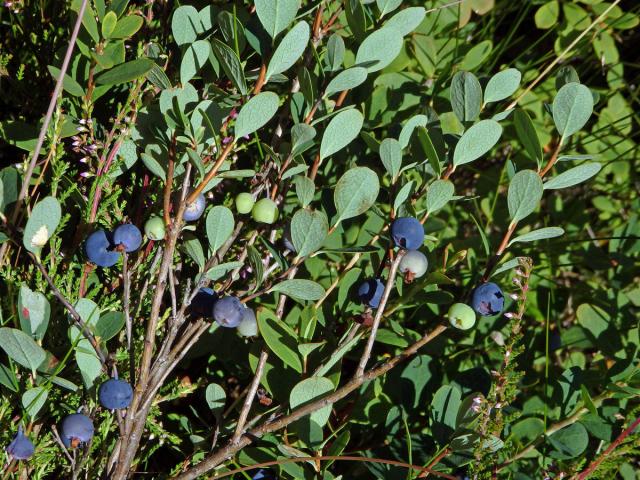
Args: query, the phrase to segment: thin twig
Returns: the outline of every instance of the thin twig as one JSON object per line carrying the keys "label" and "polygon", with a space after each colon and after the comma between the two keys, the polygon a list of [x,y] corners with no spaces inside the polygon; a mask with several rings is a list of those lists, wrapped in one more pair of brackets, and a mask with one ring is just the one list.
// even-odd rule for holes
{"label": "thin twig", "polygon": [[123,254],[123,307],[125,319],[127,348],[129,355],[129,371],[130,377],[129,381],[131,385],[135,384],[135,355],[132,337],[132,322],[130,312],[130,278],[128,268],[128,256],[125,250]]}
{"label": "thin twig", "polygon": [[268,353],[264,348],[261,352],[259,360],[254,377],[249,390],[246,396],[238,421],[235,432],[232,438],[232,443],[236,444],[244,432],[244,429],[248,415],[252,405],[259,386],[266,362],[268,358]]}

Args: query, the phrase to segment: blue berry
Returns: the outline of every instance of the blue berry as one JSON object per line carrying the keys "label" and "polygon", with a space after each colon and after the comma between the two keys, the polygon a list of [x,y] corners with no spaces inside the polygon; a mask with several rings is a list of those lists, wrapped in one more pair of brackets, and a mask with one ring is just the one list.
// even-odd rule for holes
{"label": "blue berry", "polygon": [[220,299],[221,300],[216,301],[213,307],[213,316],[216,322],[222,327],[233,328],[237,327],[241,322],[245,313],[245,306],[241,303],[239,299],[235,297],[228,296]]}
{"label": "blue berry", "polygon": [[23,432],[22,427],[20,426],[16,435],[12,441],[6,449],[7,452],[11,458],[18,460],[27,460],[34,454],[35,448],[33,444],[29,439]]}
{"label": "blue berry", "polygon": [[428,268],[428,261],[426,256],[421,252],[417,250],[407,252],[401,260],[399,266],[400,272],[404,274],[407,281],[411,281],[415,278],[422,277],[426,272]]}
{"label": "blue berry", "polygon": [[85,243],[85,250],[88,260],[101,267],[110,267],[116,264],[120,258],[120,254],[114,250],[114,244],[111,234],[101,229],[90,234]]}
{"label": "blue berry", "polygon": [[358,288],[358,297],[362,303],[372,308],[377,308],[381,301],[385,286],[381,280],[372,278],[364,281]]}
{"label": "blue berry", "polygon": [[422,246],[424,239],[424,229],[421,223],[416,218],[410,217],[402,217],[395,220],[394,221],[391,226],[391,235],[396,246],[408,250],[417,250]]}
{"label": "blue berry", "polygon": [[139,229],[134,224],[123,224],[118,226],[113,233],[113,241],[116,247],[121,246],[128,253],[136,251],[140,248],[142,241],[142,235]]}
{"label": "blue berry", "polygon": [[69,415],[62,420],[60,431],[61,440],[66,448],[75,448],[81,444],[89,442],[93,438],[94,429],[92,421],[84,415],[78,413]]}
{"label": "blue berry", "polygon": [[217,293],[210,288],[205,288],[200,289],[193,299],[190,305],[190,310],[192,314],[201,317],[211,317],[214,305],[218,297]]}
{"label": "blue berry", "polygon": [[102,406],[110,410],[123,409],[128,407],[131,403],[133,395],[133,391],[131,385],[127,382],[123,380],[112,378],[101,384],[98,391],[99,400]]}
{"label": "blue berry", "polygon": [[201,192],[192,203],[186,205],[183,215],[183,219],[188,222],[198,220],[202,215],[205,209],[206,205],[206,200],[203,194]]}
{"label": "blue berry", "polygon": [[479,315],[486,316],[491,316],[499,314],[503,310],[504,304],[504,296],[500,288],[494,283],[488,282],[479,286],[474,290],[472,298],[472,307]]}
{"label": "blue berry", "polygon": [[272,470],[264,469],[261,468],[254,472],[248,472],[251,476],[251,480],[276,480],[276,477]]}

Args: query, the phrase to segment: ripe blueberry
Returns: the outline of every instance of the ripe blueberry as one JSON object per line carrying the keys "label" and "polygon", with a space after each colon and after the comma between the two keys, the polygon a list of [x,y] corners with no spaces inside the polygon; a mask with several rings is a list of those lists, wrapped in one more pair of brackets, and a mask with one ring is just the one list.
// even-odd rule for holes
{"label": "ripe blueberry", "polygon": [[461,303],[454,303],[450,308],[448,312],[448,318],[451,325],[457,329],[466,330],[472,328],[475,323],[476,317],[472,308],[465,304]]}
{"label": "ripe blueberry", "polygon": [[279,214],[277,206],[275,202],[268,198],[263,198],[257,202],[256,202],[252,209],[252,216],[255,221],[268,224],[273,224],[277,219]]}
{"label": "ripe blueberry", "polygon": [[205,287],[200,289],[193,299],[190,305],[190,310],[192,314],[201,317],[211,317],[214,305],[218,297],[216,292],[210,288]]}
{"label": "ripe blueberry", "polygon": [[241,322],[245,313],[245,306],[235,297],[227,296],[216,301],[213,307],[213,316],[216,322],[222,327],[233,328],[237,327]]}
{"label": "ripe blueberry", "polygon": [[421,252],[417,250],[413,251],[408,251],[401,260],[399,265],[399,269],[405,276],[405,281],[410,282],[415,278],[422,277],[426,272],[428,268],[428,261],[426,256]]}
{"label": "ripe blueberry", "polygon": [[112,237],[110,233],[100,229],[89,235],[85,242],[85,252],[89,261],[101,267],[110,267],[116,264],[120,257],[119,253],[114,250],[114,245]]}
{"label": "ripe blueberry", "polygon": [[33,455],[35,448],[33,444],[29,439],[23,432],[21,425],[18,429],[18,432],[12,441],[6,449],[7,452],[11,458],[18,460],[27,460]]}
{"label": "ripe blueberry", "polygon": [[487,282],[479,286],[474,290],[472,298],[472,304],[473,308],[479,315],[486,316],[491,316],[499,314],[503,310],[504,304],[504,296],[500,288],[495,283]]}
{"label": "ripe blueberry", "polygon": [[110,410],[122,409],[126,408],[131,404],[133,393],[131,385],[127,382],[123,380],[112,378],[101,384],[98,391],[99,400],[102,406]]}
{"label": "ripe blueberry", "polygon": [[424,238],[424,229],[421,223],[416,218],[410,217],[402,217],[395,220],[394,221],[391,226],[391,235],[396,246],[408,250],[416,250],[422,246]]}
{"label": "ripe blueberry", "polygon": [[246,307],[241,321],[237,328],[239,334],[244,337],[255,337],[258,333],[256,318],[255,314],[253,310]]}
{"label": "ripe blueberry", "polygon": [[361,283],[358,289],[358,299],[364,304],[372,308],[377,308],[379,305],[385,288],[383,282],[377,278],[372,278]]}
{"label": "ripe blueberry", "polygon": [[115,229],[113,233],[113,241],[117,248],[119,247],[124,249],[128,253],[138,250],[142,242],[142,235],[138,227],[132,224],[122,224]]}
{"label": "ripe blueberry", "polygon": [[165,225],[163,219],[157,216],[152,216],[146,221],[144,228],[146,236],[150,239],[156,241],[163,240],[165,236]]}
{"label": "ripe blueberry", "polygon": [[255,201],[252,195],[246,192],[242,192],[236,196],[235,200],[235,204],[237,212],[241,214],[246,214],[252,211]]}
{"label": "ripe blueberry", "polygon": [[188,222],[198,220],[202,215],[206,206],[206,200],[203,194],[201,192],[192,203],[186,205],[183,215],[183,219]]}
{"label": "ripe blueberry", "polygon": [[257,471],[253,472],[249,472],[250,475],[252,480],[276,480],[276,477],[272,470],[264,469],[258,469]]}
{"label": "ripe blueberry", "polygon": [[89,442],[93,438],[94,428],[92,422],[89,418],[81,414],[78,413],[69,415],[62,420],[60,431],[61,440],[66,448],[75,448],[81,444]]}

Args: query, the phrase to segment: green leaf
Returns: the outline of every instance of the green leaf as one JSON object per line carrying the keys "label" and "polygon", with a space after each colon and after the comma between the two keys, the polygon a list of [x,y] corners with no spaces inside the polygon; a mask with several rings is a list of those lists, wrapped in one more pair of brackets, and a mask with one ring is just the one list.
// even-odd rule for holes
{"label": "green leaf", "polygon": [[376,201],[379,191],[379,181],[375,172],[366,167],[354,167],[346,172],[337,182],[334,192],[334,202],[336,207],[338,218],[336,223],[359,215],[367,211]]}
{"label": "green leaf", "polygon": [[320,159],[322,160],[334,154],[345,147],[356,138],[362,127],[364,119],[362,114],[357,109],[348,109],[340,112],[332,118],[323,135],[320,148]]}
{"label": "green leaf", "polygon": [[296,251],[298,258],[307,256],[320,248],[324,242],[329,229],[328,220],[325,213],[321,211],[313,211],[302,209],[294,213],[291,223],[291,239]]}
{"label": "green leaf", "polygon": [[227,207],[221,206],[214,206],[208,213],[206,219],[206,228],[207,236],[211,250],[215,253],[227,240],[233,232],[235,224],[233,213]]}
{"label": "green leaf", "polygon": [[143,25],[143,18],[138,15],[130,15],[119,19],[115,27],[110,35],[110,38],[115,39],[124,39],[132,37]]}
{"label": "green leaf", "polygon": [[23,331],[38,340],[42,340],[48,327],[51,309],[47,299],[41,292],[33,292],[26,285],[21,285],[18,300],[18,312],[20,320],[20,326]]}
{"label": "green leaf", "polygon": [[173,88],[171,82],[162,68],[158,65],[154,63],[152,67],[146,75],[147,80],[154,86],[162,90]]}
{"label": "green leaf", "polygon": [[536,26],[541,29],[548,29],[555,25],[558,20],[559,12],[559,5],[557,0],[551,0],[546,3],[539,8],[536,12],[534,18]]}
{"label": "green leaf", "polygon": [[0,364],[0,383],[8,389],[14,392],[19,392],[19,387],[16,376],[13,371],[3,364]]}
{"label": "green leaf", "polygon": [[590,163],[586,163],[570,169],[556,176],[545,182],[543,186],[545,190],[567,188],[583,182],[596,175],[601,170],[601,164],[597,162],[592,162]]}
{"label": "green leaf", "polygon": [[422,126],[417,126],[417,136],[423,151],[430,165],[438,176],[441,174],[441,165],[445,156],[445,144],[441,129],[437,128],[428,129]]}
{"label": "green leaf", "polygon": [[116,336],[121,331],[125,324],[125,317],[123,313],[118,311],[109,311],[99,317],[95,325],[94,330],[95,334],[101,341],[105,342]]}
{"label": "green leaf", "polygon": [[178,45],[182,45],[189,44],[196,41],[198,34],[203,32],[203,28],[200,16],[196,8],[190,5],[185,5],[178,7],[174,12],[171,27],[174,39]]}
{"label": "green leaf", "polygon": [[426,204],[427,212],[432,213],[442,208],[453,198],[454,190],[454,186],[452,182],[448,180],[442,180],[440,179],[433,182],[429,187],[426,194]]}
{"label": "green leaf", "polygon": [[403,0],[376,0],[376,3],[380,12],[380,19],[388,13],[398,8],[401,4]]}
{"label": "green leaf", "polygon": [[101,364],[94,350],[89,341],[85,338],[80,338],[75,349],[75,359],[86,387],[91,388],[101,372]]}
{"label": "green leaf", "polygon": [[278,46],[272,56],[267,69],[265,81],[268,81],[274,74],[278,74],[284,72],[294,65],[304,52],[309,41],[310,35],[310,29],[308,24],[304,21],[300,21],[287,33]]}
{"label": "green leaf", "polygon": [[48,391],[45,387],[38,386],[25,391],[22,397],[22,405],[28,415],[31,419],[35,418],[46,402],[48,395]]}
{"label": "green leaf", "polygon": [[287,365],[294,369],[297,373],[302,373],[302,362],[297,348],[298,338],[289,326],[276,317],[274,313],[266,309],[262,308],[257,311],[257,321],[260,334],[271,351]]}
{"label": "green leaf", "polygon": [[472,122],[477,118],[481,110],[482,104],[482,88],[477,78],[470,72],[460,71],[453,77],[450,92],[451,105],[456,116],[461,122]]}
{"label": "green leaf", "polygon": [[[334,390],[334,385],[332,381],[325,377],[318,377],[314,376],[301,381],[291,390],[289,401],[290,405],[293,410],[312,402],[317,399],[326,395]],[[318,425],[322,427],[328,422],[331,413],[332,405],[330,404],[316,410],[310,414],[310,419]]]}
{"label": "green leaf", "polygon": [[447,443],[456,426],[457,414],[461,404],[461,392],[455,387],[444,385],[435,392],[431,405],[431,414],[430,412],[432,430],[435,438],[441,444]]}
{"label": "green leaf", "polygon": [[541,166],[543,159],[543,153],[539,138],[537,134],[533,123],[527,112],[521,109],[516,109],[514,115],[514,123],[517,135],[525,148],[525,150],[530,157],[537,162],[539,168]]}
{"label": "green leaf", "polygon": [[[83,88],[77,81],[67,74],[65,74],[63,81],[63,89],[68,93],[74,96],[82,97],[85,93]],[[57,81],[61,73],[59,69],[53,66],[48,66],[48,69],[52,77]]]}
{"label": "green leaf", "polygon": [[236,120],[235,130],[236,138],[243,137],[254,132],[263,126],[273,117],[277,110],[279,105],[279,100],[278,95],[272,92],[263,92],[251,98],[241,109]]}
{"label": "green leaf", "polygon": [[309,301],[318,300],[324,295],[325,291],[323,287],[314,281],[303,279],[292,279],[283,281],[273,286],[268,292],[278,292],[298,300]]}
{"label": "green leaf", "polygon": [[596,305],[592,305],[587,303],[582,303],[576,310],[576,317],[579,325],[590,333],[596,341],[600,338],[601,334],[609,328],[611,319],[610,315],[604,310]]}
{"label": "green leaf", "polygon": [[370,72],[375,72],[384,68],[388,65],[400,54],[403,44],[403,37],[397,30],[389,28],[382,28],[375,31],[366,37],[358,49],[355,62],[357,66],[365,67]]}
{"label": "green leaf", "polygon": [[0,330],[0,346],[12,360],[25,367],[30,369],[35,374],[36,369],[46,360],[46,352],[27,334],[17,329],[2,327]]}
{"label": "green leaf", "polygon": [[[81,318],[89,327],[95,326],[99,320],[100,316],[100,310],[97,304],[91,300],[86,298],[80,298],[75,302],[74,307]],[[76,336],[72,338],[72,342],[77,338],[83,337],[80,331],[74,327]]]}
{"label": "green leaf", "polygon": [[115,85],[130,82],[140,77],[145,75],[153,68],[154,62],[153,60],[146,58],[140,58],[119,65],[110,70],[104,72],[99,75],[96,80],[96,83],[100,85]]}
{"label": "green leaf", "polygon": [[313,145],[313,140],[316,136],[316,132],[315,128],[304,123],[298,123],[291,128],[291,134],[292,140],[291,153],[293,156],[298,155],[308,149]]}
{"label": "green leaf", "polygon": [[248,91],[243,69],[239,59],[234,50],[219,40],[214,38],[211,43],[211,47],[214,54],[220,63],[226,75],[232,82],[237,89],[244,95],[248,94]]}
{"label": "green leaf", "polygon": [[99,43],[100,39],[97,22],[96,23],[95,14],[90,4],[87,4],[82,21],[82,24],[85,28],[95,43]]}
{"label": "green leaf", "polygon": [[205,392],[205,399],[209,408],[218,421],[220,420],[223,411],[225,406],[226,400],[226,394],[223,387],[215,383],[211,383],[206,387]]}
{"label": "green leaf", "polygon": [[429,118],[425,115],[419,114],[410,118],[403,126],[398,139],[401,147],[404,148],[408,146],[412,135],[414,130],[418,127],[426,127]]}
{"label": "green leaf", "polygon": [[422,7],[409,7],[403,9],[384,23],[383,28],[395,30],[400,35],[405,36],[412,32],[421,24],[425,17],[427,11]]}
{"label": "green leaf", "polygon": [[491,150],[501,137],[502,132],[502,128],[498,122],[489,119],[480,121],[474,125],[462,135],[455,148],[453,158],[453,166],[457,166],[475,161]]}
{"label": "green leaf", "polygon": [[461,70],[468,71],[475,70],[487,60],[493,51],[493,44],[492,40],[484,40],[473,46],[466,54],[458,66]]}
{"label": "green leaf", "polygon": [[236,269],[241,268],[244,264],[238,261],[229,262],[220,264],[215,266],[206,272],[206,276],[211,280],[215,281],[221,278],[230,272]]}
{"label": "green leaf", "polygon": [[101,31],[103,38],[108,39],[113,31],[117,23],[117,16],[114,11],[109,11],[102,20]]}
{"label": "green leaf", "polygon": [[379,153],[382,163],[392,179],[392,183],[395,183],[398,175],[399,175],[402,164],[402,148],[398,140],[391,138],[386,138],[380,144],[379,149]]}
{"label": "green leaf", "polygon": [[295,17],[297,12],[300,7],[300,0],[255,0],[256,13],[265,30],[270,36],[273,39],[281,32],[288,27]]}
{"label": "green leaf", "polygon": [[46,197],[35,205],[28,220],[24,231],[23,240],[23,244],[28,251],[35,253],[39,253],[42,248],[49,240],[55,231],[61,219],[61,207],[57,199],[51,196]]}
{"label": "green leaf", "polygon": [[367,69],[360,67],[353,67],[339,73],[330,81],[325,90],[324,96],[327,97],[335,93],[354,88],[362,84],[366,80],[367,74]]}
{"label": "green leaf", "polygon": [[399,209],[404,203],[413,191],[415,181],[412,180],[408,182],[399,190],[393,203],[393,207],[395,211],[398,211]]}
{"label": "green leaf", "polygon": [[301,175],[294,176],[293,182],[295,187],[296,194],[300,203],[303,208],[307,207],[312,200],[315,193],[315,185],[313,181],[309,178]]}
{"label": "green leaf", "polygon": [[548,437],[549,443],[557,450],[550,455],[562,459],[575,458],[586,450],[589,441],[589,437],[586,429],[581,423],[576,422],[556,432]]}
{"label": "green leaf", "polygon": [[344,58],[345,50],[345,45],[343,40],[341,36],[334,32],[329,38],[327,45],[327,54],[326,58],[328,65],[330,71],[336,71],[340,69]]}
{"label": "green leaf", "polygon": [[519,86],[522,76],[519,70],[513,68],[509,68],[494,75],[489,81],[485,89],[484,100],[486,104],[503,100],[515,93]]}
{"label": "green leaf", "polygon": [[552,108],[554,122],[558,131],[561,135],[561,143],[564,143],[567,138],[581,129],[586,123],[592,114],[594,105],[592,93],[586,86],[576,83],[568,83],[561,88],[554,99]]}
{"label": "green leaf", "polygon": [[206,63],[209,57],[210,51],[210,43],[205,40],[198,40],[190,45],[185,52],[180,67],[180,77],[181,83],[185,84],[194,77],[197,73]]}
{"label": "green leaf", "polygon": [[519,242],[531,242],[539,240],[557,237],[562,235],[565,233],[563,229],[559,227],[546,227],[544,228],[538,229],[516,237],[509,242],[509,245]]}
{"label": "green leaf", "polygon": [[508,209],[513,224],[518,222],[533,212],[537,207],[542,197],[543,191],[543,186],[542,181],[537,173],[532,170],[522,170],[514,175],[509,185],[508,192]]}

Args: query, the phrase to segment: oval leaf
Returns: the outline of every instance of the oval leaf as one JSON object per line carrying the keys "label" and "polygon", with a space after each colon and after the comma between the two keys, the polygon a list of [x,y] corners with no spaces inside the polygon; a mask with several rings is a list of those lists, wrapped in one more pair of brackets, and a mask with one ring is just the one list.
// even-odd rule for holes
{"label": "oval leaf", "polygon": [[537,207],[542,197],[543,191],[543,186],[542,181],[537,173],[532,170],[524,170],[515,174],[509,185],[508,192],[508,210],[513,223],[517,223],[534,211]]}
{"label": "oval leaf", "polygon": [[382,28],[371,33],[362,43],[358,49],[356,56],[355,64],[365,68],[370,72],[378,71],[384,68],[392,62],[398,55],[402,49],[403,41],[403,37],[397,30],[390,28]]}
{"label": "oval leaf", "polygon": [[4,327],[0,329],[0,346],[7,354],[11,359],[23,366],[30,369],[34,372],[43,363],[46,358],[46,352],[27,334],[19,330],[11,328]]}
{"label": "oval leaf", "polygon": [[564,234],[564,230],[559,227],[546,227],[544,228],[538,229],[519,236],[510,241],[509,245],[519,242],[531,242],[544,239],[552,238],[560,236]]}
{"label": "oval leaf", "polygon": [[277,94],[270,92],[262,92],[252,98],[243,106],[238,115],[235,128],[236,138],[239,138],[251,134],[263,126],[271,119],[278,109],[279,101]]}
{"label": "oval leaf", "polygon": [[130,82],[148,73],[153,68],[154,62],[153,60],[146,58],[140,58],[119,65],[100,74],[96,79],[96,83],[100,85],[115,85]]}
{"label": "oval leaf", "polygon": [[18,312],[20,320],[20,326],[23,331],[38,340],[42,340],[46,332],[48,326],[50,314],[50,305],[46,297],[41,292],[33,292],[26,285],[21,285],[18,300]]}
{"label": "oval leaf", "polygon": [[297,253],[297,257],[304,257],[318,250],[323,244],[328,232],[329,227],[326,215],[321,211],[312,211],[301,209],[296,212],[291,221],[291,239]]}
{"label": "oval leaf", "polygon": [[266,74],[266,82],[272,75],[281,73],[289,69],[300,57],[303,53],[306,47],[310,37],[310,29],[308,24],[303,21],[299,21],[284,37],[273,54],[268,66]]}
{"label": "oval leaf", "polygon": [[601,170],[601,164],[596,162],[587,163],[570,169],[552,178],[544,184],[544,190],[567,188],[585,181],[594,176]]}
{"label": "oval leaf", "polygon": [[259,309],[257,313],[257,322],[260,334],[271,351],[287,365],[294,369],[297,373],[302,373],[302,362],[297,349],[298,340],[295,334],[288,325],[276,317],[274,313],[266,309]]}
{"label": "oval leaf", "polygon": [[561,135],[561,143],[564,143],[565,139],[578,131],[585,125],[592,113],[594,104],[593,97],[588,87],[578,83],[573,82],[565,85],[560,89],[554,99],[552,109],[554,122],[558,131]]}
{"label": "oval leaf", "polygon": [[[291,390],[290,397],[290,406],[293,409],[303,406],[333,391],[334,387],[333,382],[329,379],[325,377],[312,377],[304,380],[299,383]],[[321,427],[328,422],[332,407],[331,403],[317,410],[310,414],[310,418]]]}
{"label": "oval leaf", "polygon": [[494,120],[482,120],[473,126],[462,135],[455,148],[453,158],[453,165],[456,166],[472,162],[476,160],[488,152],[498,141],[502,133],[502,127]]}
{"label": "oval leaf", "polygon": [[36,204],[32,211],[24,231],[23,240],[23,244],[27,250],[34,253],[39,252],[42,248],[49,240],[55,231],[60,221],[61,215],[61,208],[57,199],[53,197],[46,197]]}
{"label": "oval leaf", "polygon": [[335,93],[354,88],[362,84],[366,80],[367,74],[367,70],[362,67],[353,67],[341,72],[332,79],[327,86],[325,92],[325,96],[329,96]]}
{"label": "oval leaf", "polygon": [[370,169],[366,167],[356,167],[347,171],[338,181],[334,193],[334,199],[339,221],[357,216],[367,211],[376,201],[379,191],[379,181],[377,175]]}
{"label": "oval leaf", "polygon": [[394,183],[400,171],[402,162],[402,148],[400,143],[398,140],[391,138],[387,138],[380,143],[379,150],[379,155],[385,168],[391,177]]}
{"label": "oval leaf", "polygon": [[206,219],[206,228],[207,236],[211,250],[215,252],[223,245],[233,232],[235,222],[231,210],[223,206],[214,206],[208,213]]}
{"label": "oval leaf", "polygon": [[493,76],[489,81],[485,89],[484,102],[489,103],[496,102],[507,98],[513,94],[519,87],[522,75],[516,68],[511,68],[500,72]]}
{"label": "oval leaf", "polygon": [[273,39],[292,22],[300,6],[300,0],[255,0],[255,6],[258,17],[265,30]]}
{"label": "oval leaf", "polygon": [[364,119],[361,113],[355,109],[348,109],[339,113],[332,118],[323,135],[320,148],[320,156],[321,160],[326,158],[344,148],[356,138],[362,127]]}
{"label": "oval leaf", "polygon": [[456,116],[461,122],[473,122],[478,116],[482,106],[482,88],[477,78],[472,73],[462,71],[453,76],[450,92],[451,105]]}
{"label": "oval leaf", "polygon": [[454,187],[453,183],[447,180],[437,180],[428,188],[426,196],[426,203],[427,211],[431,213],[440,209],[446,205],[452,198],[454,193]]}
{"label": "oval leaf", "polygon": [[314,281],[302,279],[293,279],[289,280],[286,280],[275,285],[268,291],[273,292],[278,292],[293,298],[300,300],[318,300],[324,295],[325,291],[323,287]]}

